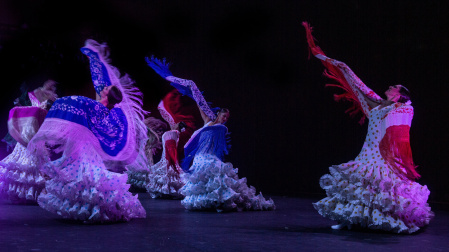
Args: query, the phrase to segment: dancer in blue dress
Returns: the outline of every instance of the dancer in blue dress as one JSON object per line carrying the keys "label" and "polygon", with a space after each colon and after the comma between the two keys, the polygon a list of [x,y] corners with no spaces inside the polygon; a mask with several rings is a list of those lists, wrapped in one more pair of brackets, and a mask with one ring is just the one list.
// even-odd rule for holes
{"label": "dancer in blue dress", "polygon": [[[143,122],[143,117],[145,113],[142,109],[141,93],[127,75],[121,76],[118,70],[110,64],[108,47],[93,40],[87,40],[85,45],[81,50],[89,59],[92,78],[99,101],[81,96],[70,96],[57,99],[49,111],[41,127],[28,146],[29,150],[38,156],[40,161],[43,165],[42,170],[50,179],[46,182],[45,189],[38,198],[38,203],[42,208],[66,218],[91,222],[128,221],[133,218],[145,218],[146,214],[136,195],[134,196],[128,191],[127,174],[123,173],[125,166],[134,162],[142,142],[146,140],[146,128]],[[61,156],[54,160],[49,158],[51,153]]]}
{"label": "dancer in blue dress", "polygon": [[219,212],[223,211],[248,210],[271,210],[275,209],[274,201],[270,200],[266,200],[261,193],[257,196],[255,187],[248,187],[246,178],[238,179],[238,169],[234,168],[232,164],[228,162],[224,162],[224,157],[228,152],[228,147],[226,135],[228,131],[225,124],[229,117],[230,113],[228,109],[219,109],[216,114],[209,106],[193,81],[179,78],[172,75],[168,68],[168,64],[164,61],[161,61],[156,58],[147,58],[147,63],[151,67],[160,75],[168,81],[183,94],[188,96],[195,100],[197,104],[204,121],[204,126],[193,133],[189,140],[184,146],[184,153],[185,157],[181,164],[182,169],[186,172],[185,175],[187,183],[181,188],[181,193],[186,196],[181,202],[187,210],[201,210],[214,209]]}

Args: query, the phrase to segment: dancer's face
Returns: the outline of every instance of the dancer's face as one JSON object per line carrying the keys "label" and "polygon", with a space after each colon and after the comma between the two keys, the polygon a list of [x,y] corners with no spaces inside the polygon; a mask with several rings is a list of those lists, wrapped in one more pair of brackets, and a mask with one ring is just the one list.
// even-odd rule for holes
{"label": "dancer's face", "polygon": [[225,124],[224,123],[229,119],[230,113],[228,112],[220,112],[217,117],[217,123]]}
{"label": "dancer's face", "polygon": [[395,102],[401,97],[400,90],[401,86],[399,85],[393,85],[395,86],[390,86],[388,90],[384,92],[387,98],[387,100],[391,101],[395,101]]}
{"label": "dancer's face", "polygon": [[112,85],[110,86],[108,86],[103,89],[100,93],[101,98],[106,98],[108,94],[110,89],[111,89]]}
{"label": "dancer's face", "polygon": [[108,100],[108,96],[109,90],[110,90],[112,86],[108,86],[104,88],[100,93],[100,101],[103,105],[108,106],[109,101]]}
{"label": "dancer's face", "polygon": [[49,80],[45,82],[43,86],[44,89],[54,92],[56,92],[56,82],[51,80]]}

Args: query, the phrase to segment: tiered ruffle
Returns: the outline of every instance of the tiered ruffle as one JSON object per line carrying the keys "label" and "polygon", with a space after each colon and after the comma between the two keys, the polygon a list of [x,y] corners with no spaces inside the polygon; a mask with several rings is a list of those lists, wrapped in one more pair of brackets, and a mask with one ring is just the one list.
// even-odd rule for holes
{"label": "tiered ruffle", "polygon": [[237,174],[239,169],[234,169],[231,163],[224,163],[215,156],[208,154],[195,156],[193,163],[190,169],[193,172],[190,174],[186,174],[187,182],[183,188],[181,188],[181,193],[186,196],[181,202],[188,210],[197,210],[216,209],[217,211],[250,210],[275,210],[274,202],[270,199],[266,200],[261,193],[256,196],[256,191],[254,187],[248,187],[246,178],[239,179]]}
{"label": "tiered ruffle", "polygon": [[356,224],[373,229],[378,229],[400,233],[412,233],[417,231],[421,227],[428,224],[433,215],[427,202],[428,197],[430,193],[427,187],[412,181],[402,179],[389,169],[387,163],[377,163],[365,164],[357,161],[353,161],[345,164],[329,167],[330,173],[321,177],[320,181],[320,185],[327,193],[327,197],[313,204],[321,215],[341,222],[348,221],[353,224]]}
{"label": "tiered ruffle", "polygon": [[36,201],[39,194],[45,186],[45,180],[38,168],[36,158],[30,154],[28,150],[24,146],[19,143],[17,143],[12,153],[0,162],[0,193],[3,197],[8,198],[15,203],[19,203],[29,201]]}
{"label": "tiered ruffle", "polygon": [[137,188],[141,189],[145,189],[148,183],[148,171],[135,171],[130,170],[126,171],[127,175],[128,175],[128,179],[127,183]]}
{"label": "tiered ruffle", "polygon": [[150,167],[148,179],[148,183],[146,187],[147,192],[151,195],[152,198],[165,197],[177,199],[185,197],[180,193],[180,189],[185,185],[185,181],[182,175],[183,173],[182,169],[178,166],[177,169],[178,173],[174,171],[171,167],[167,169],[167,161],[163,160]]}
{"label": "tiered ruffle", "polygon": [[126,184],[128,178],[127,174],[119,174],[106,170],[101,158],[89,144],[84,144],[78,156],[64,157],[46,164],[44,168],[52,178],[46,182],[46,189],[39,195],[38,202],[41,207],[51,212],[66,218],[88,222],[99,222],[128,221],[133,218],[146,218],[146,212],[138,200],[137,195],[133,196],[129,191],[130,184]]}

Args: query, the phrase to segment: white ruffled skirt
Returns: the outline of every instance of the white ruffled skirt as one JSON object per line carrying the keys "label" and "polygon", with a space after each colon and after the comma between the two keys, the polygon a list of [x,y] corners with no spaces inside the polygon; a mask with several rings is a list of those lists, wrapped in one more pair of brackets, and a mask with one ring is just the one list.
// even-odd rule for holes
{"label": "white ruffled skirt", "polygon": [[144,152],[144,148],[141,148],[139,153],[135,161],[131,164],[126,166],[127,171],[126,172],[128,176],[128,180],[127,183],[136,188],[141,190],[145,190],[145,188],[148,182],[148,177],[149,173],[148,164],[149,162],[146,157]]}
{"label": "white ruffled skirt", "polygon": [[203,210],[214,209],[219,212],[223,211],[260,210],[275,210],[275,205],[271,199],[266,200],[261,193],[256,196],[256,189],[253,187],[248,187],[246,178],[239,179],[237,174],[239,169],[234,169],[231,163],[224,163],[214,155],[208,154],[196,155],[190,170],[192,173],[186,173],[185,175],[187,182],[181,189],[181,193],[186,196],[181,202],[187,210]]}
{"label": "white ruffled skirt", "polygon": [[127,170],[126,173],[128,177],[127,183],[136,188],[141,189],[145,189],[148,183],[148,175],[149,175],[148,171],[139,171]]}
{"label": "white ruffled skirt", "polygon": [[37,164],[37,160],[22,144],[17,143],[11,154],[10,154],[0,162],[0,193],[2,197],[10,199],[13,203],[24,203],[27,201],[36,201],[39,194],[45,186],[45,180],[41,173]]}
{"label": "white ruffled skirt", "polygon": [[46,182],[46,188],[40,195],[38,199],[38,204],[43,208],[64,218],[79,220],[87,222],[103,222],[128,221],[133,218],[146,218],[146,213],[139,200],[137,195],[133,196],[128,190],[130,185],[126,183],[128,178],[127,174],[120,174],[106,170],[105,166],[99,155],[90,144],[86,143],[80,146],[80,150],[70,156],[64,156],[54,161],[47,163],[43,168],[46,173],[52,178]]}
{"label": "white ruffled skirt", "polygon": [[146,191],[150,194],[152,198],[167,198],[180,199],[184,197],[180,192],[180,189],[184,186],[185,182],[182,169],[178,165],[176,173],[171,167],[167,169],[167,162],[164,158],[162,160],[149,168],[148,182],[146,186]]}
{"label": "white ruffled skirt", "polygon": [[316,210],[323,216],[341,222],[347,222],[365,227],[400,233],[412,233],[416,231],[421,227],[428,224],[433,215],[427,202],[428,197],[430,193],[426,186],[409,180],[400,178],[384,162],[365,164],[355,161],[329,167],[330,173],[321,177],[320,182],[320,186],[327,192],[327,197],[313,204]]}

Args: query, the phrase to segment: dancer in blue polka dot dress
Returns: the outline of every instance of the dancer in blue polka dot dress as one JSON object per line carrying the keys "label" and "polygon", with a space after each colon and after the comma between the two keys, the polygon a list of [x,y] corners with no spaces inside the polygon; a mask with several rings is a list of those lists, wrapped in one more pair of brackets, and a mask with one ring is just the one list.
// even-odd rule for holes
{"label": "dancer in blue polka dot dress", "polygon": [[43,191],[38,198],[38,204],[43,208],[62,217],[91,223],[100,222],[128,221],[133,218],[146,218],[146,213],[136,195],[132,195],[129,191],[128,176],[124,172],[125,166],[134,163],[140,146],[147,140],[146,133],[146,127],[143,122],[143,116],[144,112],[141,107],[140,92],[127,75],[121,76],[118,70],[109,64],[108,46],[89,39],[81,50],[89,59],[93,83],[98,96],[98,101],[82,96],[75,96],[63,97],[55,101],[48,113],[41,127],[28,146],[31,152],[37,156],[42,165],[41,169],[49,178]]}
{"label": "dancer in blue polka dot dress", "polygon": [[181,166],[185,173],[186,184],[182,187],[180,191],[185,197],[181,202],[187,210],[215,210],[219,212],[224,211],[259,210],[275,210],[275,203],[271,199],[266,200],[261,193],[256,196],[256,190],[253,186],[248,187],[246,178],[239,179],[238,174],[238,169],[233,167],[231,163],[223,161],[225,156],[228,152],[227,135],[228,130],[225,124],[230,115],[229,110],[224,108],[219,109],[215,112],[211,109],[198,89],[193,81],[174,77],[168,69],[168,65],[165,61],[161,61],[153,57],[147,59],[147,63],[151,67],[160,75],[168,81],[183,94],[193,98],[197,104],[204,122],[204,126],[194,132],[189,140],[184,146],[185,157],[182,162]]}

